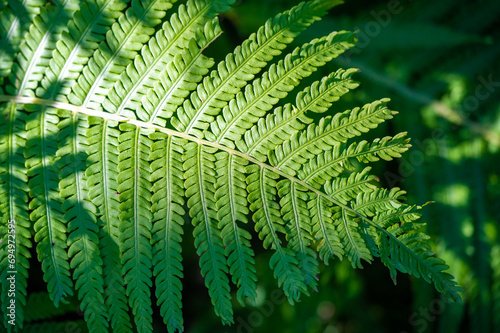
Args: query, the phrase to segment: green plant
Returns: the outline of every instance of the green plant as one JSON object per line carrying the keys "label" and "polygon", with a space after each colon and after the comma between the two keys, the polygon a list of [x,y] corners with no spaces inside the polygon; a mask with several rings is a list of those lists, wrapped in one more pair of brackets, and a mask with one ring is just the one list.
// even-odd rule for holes
{"label": "green plant", "polygon": [[[406,205],[400,201],[404,192],[396,188],[389,190],[378,188],[365,163],[396,158],[410,147],[405,133],[370,141],[353,141],[397,113],[387,108],[385,99],[332,115],[323,115],[340,97],[358,85],[350,77],[356,71],[340,69],[298,92],[294,89],[310,74],[355,44],[355,35],[346,31],[335,32],[300,46],[272,64],[293,39],[340,1],[313,1],[302,3],[268,21],[212,70],[215,61],[201,53],[222,33],[215,15],[230,8],[231,0],[192,0],[180,5],[168,21],[164,17],[175,1],[66,1],[54,4],[35,1],[2,3],[0,63],[1,90],[0,170],[2,229],[7,233],[7,221],[16,220],[17,295],[17,328],[22,326],[33,225],[34,239],[51,300],[57,305],[76,290],[90,332],[132,331],[128,311],[131,307],[138,332],[152,332],[152,308],[150,291],[155,277],[156,299],[169,332],[182,331],[181,294],[182,262],[181,243],[185,218],[194,225],[194,238],[202,272],[216,312],[225,324],[232,322],[230,277],[237,289],[236,298],[242,304],[255,299],[256,279],[250,229],[255,229],[265,248],[274,251],[269,264],[291,304],[316,286],[318,270],[317,248],[320,260],[346,256],[355,268],[379,256],[395,281],[397,270],[423,278],[452,300],[459,300],[458,287],[446,270],[447,266],[431,252],[418,220],[420,207]],[[1,243],[2,282],[9,270],[8,242]],[[8,282],[2,283],[2,310],[10,300]],[[295,104],[281,102],[291,92],[296,93]]]}

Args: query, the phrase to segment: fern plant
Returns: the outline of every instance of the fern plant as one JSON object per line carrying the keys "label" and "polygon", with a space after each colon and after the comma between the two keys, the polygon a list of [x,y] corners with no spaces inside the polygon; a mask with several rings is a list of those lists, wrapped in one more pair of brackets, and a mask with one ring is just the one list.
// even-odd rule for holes
{"label": "fern plant", "polygon": [[[23,1],[2,1],[0,58],[1,102],[0,199],[3,235],[7,234],[7,221],[15,221],[16,294],[16,326],[9,325],[6,307],[12,299],[8,292],[9,246],[1,242],[2,307],[6,329],[22,328],[31,246],[35,245],[50,297],[56,306],[76,293],[90,332],[153,331],[151,287],[155,286],[155,298],[169,332],[183,331],[181,290],[183,273],[181,244],[185,222],[191,223],[201,270],[215,311],[225,325],[233,322],[231,284],[241,305],[255,300],[257,275],[251,246],[252,228],[272,254],[269,266],[291,304],[316,289],[319,260],[348,257],[354,268],[379,257],[395,281],[398,270],[430,281],[451,300],[459,300],[459,289],[444,262],[432,253],[418,218],[420,207],[402,203],[403,190],[378,188],[366,163],[397,158],[411,146],[404,133],[367,142],[358,138],[395,115],[384,99],[343,112],[327,113],[332,104],[358,84],[351,78],[355,69],[340,69],[298,92],[295,88],[313,72],[355,44],[355,34],[343,30],[311,41],[278,58],[294,38],[340,1],[316,0],[301,3],[269,20],[216,66],[203,52],[222,32],[216,15],[230,8],[233,0],[190,0],[174,7],[174,1],[160,0]],[[280,103],[289,93],[296,94],[295,103]]]}

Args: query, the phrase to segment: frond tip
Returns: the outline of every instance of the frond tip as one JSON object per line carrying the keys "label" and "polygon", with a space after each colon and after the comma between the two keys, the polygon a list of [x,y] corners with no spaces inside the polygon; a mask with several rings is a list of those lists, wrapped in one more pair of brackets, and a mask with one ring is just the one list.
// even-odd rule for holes
{"label": "frond tip", "polygon": [[[0,17],[0,65],[0,205],[3,233],[6,221],[16,220],[18,291],[16,302],[26,304],[29,249],[34,241],[52,302],[57,306],[76,291],[87,324],[91,332],[153,332],[153,296],[169,332],[184,331],[182,312],[183,243],[185,225],[191,224],[199,267],[216,313],[225,325],[233,322],[233,291],[239,304],[256,303],[257,279],[254,245],[258,237],[266,250],[272,251],[269,264],[280,288],[292,304],[316,289],[322,261],[346,257],[354,268],[379,257],[395,281],[397,271],[424,278],[452,300],[459,300],[459,287],[446,271],[447,265],[431,252],[427,236],[419,230],[419,208],[403,203],[404,191],[397,188],[388,190],[375,186],[376,178],[364,164],[399,158],[411,146],[405,132],[363,141],[363,136],[398,113],[388,108],[387,98],[342,112],[329,112],[331,106],[359,84],[351,79],[356,69],[341,69],[295,91],[314,72],[355,44],[354,33],[342,31],[309,41],[282,56],[294,39],[340,1],[322,0],[307,1],[273,17],[218,64],[204,52],[222,32],[217,16],[235,0],[190,0],[176,7],[177,12],[164,19],[175,0],[94,0],[79,6],[77,0],[67,0],[55,6],[37,0],[18,3],[11,1]],[[11,253],[5,243],[0,244],[0,264],[6,273]],[[2,309],[6,309],[8,283],[2,283]],[[17,311],[16,318],[22,328],[23,311]],[[294,103],[282,102],[290,94]]]}

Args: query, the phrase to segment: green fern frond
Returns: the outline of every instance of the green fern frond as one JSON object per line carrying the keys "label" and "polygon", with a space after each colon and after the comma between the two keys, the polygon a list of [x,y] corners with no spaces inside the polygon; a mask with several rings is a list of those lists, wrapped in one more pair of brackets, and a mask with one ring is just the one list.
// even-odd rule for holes
{"label": "green fern frond", "polygon": [[[427,236],[420,231],[419,208],[403,204],[403,190],[378,188],[368,166],[358,170],[360,165],[399,158],[410,146],[405,132],[367,142],[360,137],[397,114],[386,106],[388,98],[346,111],[325,114],[335,101],[359,85],[351,79],[356,69],[341,69],[313,83],[295,95],[295,104],[278,104],[311,74],[355,44],[354,33],[339,31],[311,41],[279,57],[292,40],[339,1],[317,0],[304,2],[270,20],[210,71],[215,61],[202,53],[222,32],[216,15],[228,9],[234,0],[188,0],[168,19],[164,19],[174,0],[97,0],[84,3],[68,0],[54,7],[48,3],[36,14],[39,3],[34,1],[18,19],[10,7],[0,22],[3,30],[13,32],[1,40],[0,56],[8,60],[0,66],[1,94],[0,121],[0,210],[3,221],[16,220],[17,295],[16,319],[22,327],[31,239],[29,216],[35,231],[34,238],[50,297],[56,306],[76,291],[90,332],[153,332],[153,297],[169,332],[183,331],[182,300],[183,257],[182,252],[185,219],[193,224],[193,238],[202,274],[216,313],[225,325],[233,322],[232,289],[239,304],[255,303],[257,282],[252,235],[252,228],[271,255],[270,268],[291,304],[317,288],[320,260],[327,264],[332,257],[347,258],[356,268],[378,256],[394,280],[398,271],[422,277],[451,299],[459,299],[459,287],[446,270],[447,266],[431,252]],[[0,266],[7,272],[9,250],[3,242],[0,246]],[[8,286],[3,281],[1,298],[5,318]],[[33,23],[29,29],[19,24]],[[4,221],[0,230],[8,231]]]}

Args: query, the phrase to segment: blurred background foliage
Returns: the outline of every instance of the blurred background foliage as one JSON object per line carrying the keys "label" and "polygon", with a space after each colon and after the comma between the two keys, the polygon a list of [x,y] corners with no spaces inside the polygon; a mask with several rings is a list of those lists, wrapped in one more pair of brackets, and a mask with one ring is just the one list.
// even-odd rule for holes
{"label": "blurred background foliage", "polygon": [[[464,289],[462,304],[447,304],[433,288],[423,281],[399,274],[396,287],[391,281],[388,270],[377,262],[354,271],[347,261],[333,261],[322,269],[318,291],[292,307],[285,301],[268,266],[269,254],[261,251],[262,246],[254,238],[259,282],[259,303],[255,306],[242,307],[235,301],[235,325],[225,328],[214,314],[200,274],[191,236],[192,230],[186,230],[184,244],[185,271],[184,286],[184,314],[187,333],[216,332],[351,333],[360,332],[500,332],[500,157],[500,0],[383,1],[348,0],[300,36],[294,46],[337,30],[359,30],[358,46],[311,77],[309,83],[341,68],[359,68],[361,72],[355,75],[361,86],[345,96],[332,107],[333,113],[385,97],[391,97],[390,107],[401,112],[394,120],[378,128],[374,135],[379,137],[405,131],[409,132],[413,147],[398,162],[378,163],[372,173],[379,176],[381,187],[401,187],[408,192],[407,202],[420,205],[433,201],[424,208],[423,218],[433,241],[433,249],[452,266],[450,270]],[[290,8],[299,2],[294,0],[242,0],[220,18],[224,33],[206,52],[219,61],[273,15]],[[75,302],[58,309],[53,308],[37,275],[30,278],[26,332],[76,333],[86,330]],[[157,319],[155,332],[165,332],[158,309],[154,309]],[[32,260],[31,265],[35,268],[39,262]],[[295,100],[292,93],[287,101]]]}

